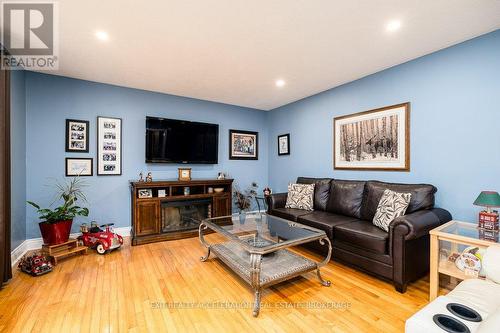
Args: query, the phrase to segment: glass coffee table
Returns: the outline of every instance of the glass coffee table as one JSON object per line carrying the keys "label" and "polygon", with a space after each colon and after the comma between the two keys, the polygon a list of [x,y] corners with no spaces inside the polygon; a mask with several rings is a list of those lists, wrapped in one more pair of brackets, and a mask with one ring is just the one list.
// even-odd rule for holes
{"label": "glass coffee table", "polygon": [[[321,284],[328,287],[331,283],[321,277],[320,268],[329,262],[332,249],[330,241],[324,231],[263,213],[249,213],[245,214],[206,219],[201,222],[199,228],[199,237],[201,242],[207,249],[207,254],[200,259],[205,262],[212,252],[232,270],[251,286],[254,291],[254,300],[253,315],[258,316],[260,309],[261,290],[265,288],[311,271],[316,270],[318,278]],[[326,258],[320,262],[316,262],[299,254],[286,250],[290,247],[316,241],[329,248]],[[220,242],[209,244],[204,237],[204,232],[207,228],[224,237]]]}

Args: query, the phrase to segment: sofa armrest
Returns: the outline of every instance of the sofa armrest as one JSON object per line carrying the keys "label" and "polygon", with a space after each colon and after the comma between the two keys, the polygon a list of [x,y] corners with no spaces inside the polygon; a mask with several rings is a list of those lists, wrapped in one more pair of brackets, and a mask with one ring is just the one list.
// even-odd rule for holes
{"label": "sofa armrest", "polygon": [[397,218],[389,225],[390,241],[390,253],[393,259],[393,281],[398,291],[404,293],[409,282],[419,278],[427,273],[429,269],[429,231],[438,226],[451,220],[451,215],[447,210],[437,208],[426,210],[420,210]]}
{"label": "sofa armrest", "polygon": [[397,233],[404,235],[405,240],[410,240],[422,237],[423,236],[428,235],[429,231],[451,220],[452,216],[447,210],[439,208],[432,208],[434,209],[416,211],[416,212],[396,218],[390,225],[389,230],[391,234]]}
{"label": "sofa armrest", "polygon": [[279,208],[284,208],[286,203],[287,197],[287,193],[275,193],[277,194],[272,194],[266,197],[269,210]]}

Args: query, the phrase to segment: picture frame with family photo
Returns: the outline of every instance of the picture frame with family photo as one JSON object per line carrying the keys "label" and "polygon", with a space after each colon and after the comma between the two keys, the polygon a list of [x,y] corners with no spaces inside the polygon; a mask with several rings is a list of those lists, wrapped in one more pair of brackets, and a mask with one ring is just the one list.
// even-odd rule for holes
{"label": "picture frame with family photo", "polygon": [[83,153],[89,153],[89,121],[81,120],[70,119],[66,119],[66,131],[65,150],[66,152]]}
{"label": "picture frame with family photo", "polygon": [[122,139],[122,118],[106,117],[97,117],[97,175],[122,175],[122,149],[121,145]]}

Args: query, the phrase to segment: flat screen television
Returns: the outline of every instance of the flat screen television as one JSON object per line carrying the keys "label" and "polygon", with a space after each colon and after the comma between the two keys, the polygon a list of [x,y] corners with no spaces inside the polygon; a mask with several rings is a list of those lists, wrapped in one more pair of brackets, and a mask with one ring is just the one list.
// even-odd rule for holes
{"label": "flat screen television", "polygon": [[215,124],[204,123],[181,120],[159,118],[153,117],[146,117],[146,163],[171,163],[214,164],[218,164],[218,138],[219,126]]}

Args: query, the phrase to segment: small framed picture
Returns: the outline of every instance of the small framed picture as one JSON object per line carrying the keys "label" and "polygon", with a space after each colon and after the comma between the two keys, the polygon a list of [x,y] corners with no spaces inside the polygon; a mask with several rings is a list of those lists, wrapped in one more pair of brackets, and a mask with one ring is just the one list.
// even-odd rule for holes
{"label": "small framed picture", "polygon": [[284,134],[278,136],[278,155],[289,155],[290,153],[290,134]]}
{"label": "small framed picture", "polygon": [[109,117],[97,117],[97,175],[122,175],[122,149],[121,145],[122,141],[122,119]]}
{"label": "small framed picture", "polygon": [[139,198],[152,198],[152,189],[139,189],[138,194]]}
{"label": "small framed picture", "polygon": [[166,197],[166,190],[164,189],[159,189],[158,192],[158,197],[162,198],[165,197]]}
{"label": "small framed picture", "polygon": [[66,143],[65,152],[74,152],[89,153],[89,121],[69,119],[66,119]]}
{"label": "small framed picture", "polygon": [[178,180],[181,181],[190,181],[191,179],[191,168],[178,168]]}
{"label": "small framed picture", "polygon": [[235,130],[231,129],[229,132],[229,159],[236,160],[258,160],[258,132],[247,131],[239,130]]}
{"label": "small framed picture", "polygon": [[93,158],[65,158],[65,174],[67,177],[76,176],[93,176]]}

